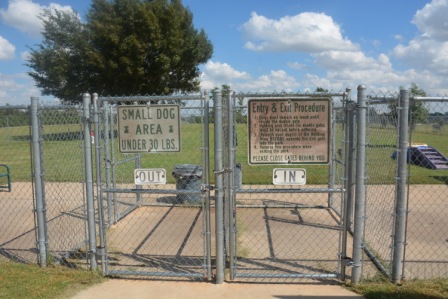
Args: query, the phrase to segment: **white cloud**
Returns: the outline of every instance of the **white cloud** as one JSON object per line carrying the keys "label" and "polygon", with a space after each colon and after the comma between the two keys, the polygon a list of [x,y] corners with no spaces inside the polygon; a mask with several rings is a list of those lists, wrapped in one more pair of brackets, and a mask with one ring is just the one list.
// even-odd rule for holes
{"label": "white cloud", "polygon": [[233,90],[240,91],[265,91],[280,90],[291,91],[300,85],[293,76],[288,75],[284,70],[273,70],[266,74],[262,75],[257,78],[254,78],[244,71],[235,70],[230,64],[210,61],[204,66],[201,78],[201,88],[208,90],[219,87],[223,84],[230,85]]}
{"label": "white cloud", "polygon": [[4,74],[0,73],[0,90],[2,91],[0,94],[0,105],[6,104],[15,105],[26,105],[30,103],[30,98],[34,96],[40,97],[41,93],[40,90],[36,87],[32,79],[28,75],[24,73],[10,74]]}
{"label": "white cloud", "polygon": [[0,61],[3,60],[9,60],[14,58],[15,54],[15,46],[13,45],[6,39],[1,36],[0,37]]}
{"label": "white cloud", "polygon": [[250,79],[250,74],[246,72],[242,72],[234,69],[233,67],[226,63],[209,61],[205,64],[201,78],[201,88],[206,89],[212,89],[216,87],[220,87],[222,84],[229,84],[236,81],[241,80],[246,80]]}
{"label": "white cloud", "polygon": [[28,61],[30,57],[30,52],[28,51],[24,51],[20,53],[20,56],[23,61]]}
{"label": "white cloud", "polygon": [[293,92],[299,88],[300,84],[294,77],[289,75],[283,70],[273,70],[268,74],[262,75],[255,79],[248,82],[242,82],[235,87],[243,91],[264,92],[269,92],[274,90],[279,91]]}
{"label": "white cloud", "polygon": [[205,65],[205,69],[206,73],[215,79],[225,81],[237,79],[249,79],[250,75],[246,72],[241,72],[236,70],[226,63],[223,63],[210,61]]}
{"label": "white cloud", "polygon": [[62,6],[55,3],[51,3],[47,6],[43,6],[30,0],[9,0],[8,7],[5,9],[0,9],[0,17],[4,23],[32,36],[32,37],[37,38],[40,34],[43,28],[43,25],[41,19],[39,19],[39,15],[43,12],[44,9],[55,9],[59,10],[72,11],[72,8],[69,6]]}
{"label": "white cloud", "polygon": [[[446,18],[448,14],[448,0],[434,0],[416,12],[412,21],[421,32],[406,44],[399,44],[392,50],[388,54],[380,53],[373,56],[363,52],[359,46],[343,35],[340,26],[329,16],[322,13],[304,12],[294,16],[286,16],[279,19],[272,19],[253,13],[248,21],[242,25],[241,29],[247,40],[245,48],[256,51],[285,51],[309,53],[315,64],[322,71],[324,75],[308,74],[287,83],[298,87],[297,80],[301,80],[302,86],[313,89],[317,86],[335,90],[342,90],[346,87],[361,84],[367,84],[372,88],[396,90],[401,86],[408,86],[411,82],[415,82],[426,91],[448,92],[448,22]],[[287,67],[297,70],[307,70],[306,66],[300,62],[289,62]],[[253,86],[269,86],[263,79],[270,75],[264,75],[254,80]],[[397,42],[404,43],[406,39],[401,35],[394,35]],[[373,40],[372,44],[379,49],[383,44],[378,40]],[[395,69],[393,63],[399,63],[400,69]],[[250,82],[245,82],[245,86],[251,86]],[[271,84],[275,90],[280,88]],[[282,82],[277,82],[283,87]]]}
{"label": "white cloud", "polygon": [[315,59],[315,61],[318,66],[328,70],[355,69],[365,69],[369,70],[376,69],[380,69],[384,71],[390,71],[392,67],[388,57],[384,54],[380,54],[377,59],[371,57],[367,57],[363,52],[359,51],[348,52],[346,51],[325,51],[327,52],[316,53],[312,55]]}
{"label": "white cloud", "polygon": [[297,70],[301,70],[309,68],[305,64],[298,62],[288,62],[287,65],[289,68]]}
{"label": "white cloud", "polygon": [[[446,18],[448,14],[448,1],[435,0],[425,5],[422,9],[417,11],[413,19],[413,23],[418,27],[420,34],[418,35],[407,44],[400,44],[395,47],[392,54],[397,58],[407,63],[408,66],[419,72],[428,71],[432,72],[434,76],[442,76],[446,77],[448,74],[448,22]],[[444,85],[448,85],[448,79],[443,79]]]}
{"label": "white cloud", "polygon": [[448,7],[448,1],[444,0],[433,0],[432,2],[425,5],[423,9],[417,11],[414,17],[413,22],[419,29],[423,36],[439,41],[448,41],[448,23],[447,19]]}
{"label": "white cloud", "polygon": [[305,12],[294,16],[286,16],[278,20],[269,19],[254,12],[253,12],[250,19],[242,25],[242,29],[248,41],[245,46],[250,50],[261,51],[286,51],[309,52],[317,52],[329,50],[354,50],[358,47],[342,36],[340,26],[329,16],[322,13]]}

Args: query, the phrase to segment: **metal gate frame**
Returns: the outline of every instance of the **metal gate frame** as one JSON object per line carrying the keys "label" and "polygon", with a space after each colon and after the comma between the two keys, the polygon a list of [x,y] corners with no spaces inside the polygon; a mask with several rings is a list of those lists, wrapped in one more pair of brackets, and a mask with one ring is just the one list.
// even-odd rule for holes
{"label": "metal gate frame", "polygon": [[[325,94],[326,96],[343,98],[343,107],[333,109],[331,126],[334,130],[336,121],[334,112],[340,109],[344,110],[346,129],[343,134],[345,145],[342,156],[346,162],[337,160],[335,154],[336,134],[333,134],[331,142],[331,160],[329,170],[329,183],[327,189],[268,189],[248,190],[235,188],[235,176],[236,146],[234,140],[234,129],[236,124],[234,118],[236,104],[236,95],[229,92],[227,103],[227,115],[222,116],[227,120],[228,140],[225,141],[228,145],[227,184],[226,188],[228,196],[227,213],[227,227],[229,238],[229,249],[230,279],[245,278],[253,279],[262,278],[276,278],[280,279],[293,278],[310,278],[327,279],[334,278],[345,279],[347,266],[354,266],[355,275],[359,275],[357,271],[361,266],[360,256],[359,252],[354,253],[355,263],[347,254],[348,234],[351,230],[351,224],[353,204],[353,194],[355,183],[354,171],[355,127],[355,113],[358,112],[358,121],[365,119],[365,87],[361,85],[358,89],[358,105],[351,101],[349,88],[345,93]],[[328,208],[332,209],[340,216],[339,229],[339,244],[335,244],[337,249],[338,263],[337,271],[333,273],[308,274],[302,273],[276,274],[268,272],[264,273],[250,274],[238,273],[237,252],[236,245],[237,241],[236,230],[237,209],[236,198],[237,193],[274,193],[328,193]],[[363,212],[362,201],[364,170],[360,167],[357,188],[358,199],[355,204],[355,231],[354,236],[356,240],[353,246],[361,247]],[[244,97],[268,98],[279,97],[312,97],[312,94],[282,94],[244,94]],[[343,179],[345,183],[342,188],[335,188],[334,173],[336,163],[342,164],[344,171]],[[343,200],[341,211],[337,211],[332,205],[332,195],[339,192]],[[364,140],[358,139],[358,148],[364,148]],[[362,124],[358,125],[358,134],[362,134]],[[321,93],[314,96],[322,96]],[[358,153],[361,157],[364,153]]]}
{"label": "metal gate frame", "polygon": [[[95,250],[93,257],[99,256],[103,275],[169,277],[203,279],[208,279],[212,278],[211,253],[210,196],[210,169],[209,136],[209,103],[208,95],[150,96],[108,97],[100,97],[93,93],[93,102],[91,110],[90,94],[84,94],[84,106],[85,118],[87,122],[91,118],[87,113],[92,110],[93,118],[95,151],[95,165],[97,182],[96,187],[99,229],[99,245],[91,243],[90,248]],[[113,104],[120,104],[151,103],[161,101],[194,101],[201,101],[203,125],[203,135],[202,146],[203,152],[202,161],[204,172],[203,183],[200,190],[191,190],[143,189],[139,186],[128,188],[118,187],[115,180],[116,176],[114,169],[118,164],[133,162],[136,168],[140,168],[140,154],[138,153],[120,161],[114,155],[113,143],[115,138],[114,125],[114,109]],[[188,272],[184,269],[177,271],[151,271],[129,270],[113,270],[109,265],[109,256],[106,232],[113,225],[117,223],[127,215],[142,206],[141,196],[149,194],[173,195],[184,194],[200,194],[201,198],[200,209],[202,216],[204,253],[202,266],[203,272]],[[126,194],[135,196],[135,201],[127,210],[119,212],[117,208],[117,196]],[[91,222],[89,232],[95,235],[95,224]],[[86,138],[86,152],[91,152],[88,147],[91,141]],[[85,134],[91,132],[88,124],[86,124]],[[93,197],[94,190],[89,191]],[[145,206],[152,206],[146,202]],[[96,238],[89,238],[92,242]],[[95,262],[92,257],[91,263]]]}

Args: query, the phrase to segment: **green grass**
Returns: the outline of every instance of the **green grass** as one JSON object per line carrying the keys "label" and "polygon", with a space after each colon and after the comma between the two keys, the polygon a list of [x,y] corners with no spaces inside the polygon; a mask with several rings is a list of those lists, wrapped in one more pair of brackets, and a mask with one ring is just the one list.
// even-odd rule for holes
{"label": "green grass", "polygon": [[42,269],[36,265],[24,264],[9,262],[0,262],[0,298],[22,298],[26,299],[41,298],[49,299],[54,298],[68,298],[74,295],[81,290],[104,281],[106,280],[98,273],[84,270],[78,270],[70,269],[60,266],[53,266]]}
{"label": "green grass", "polygon": [[[47,138],[43,144],[45,177],[47,181],[80,181],[83,166],[82,153],[83,143],[75,138],[80,129],[78,124],[64,125],[47,125],[43,128]],[[367,161],[368,180],[369,184],[394,184],[396,175],[395,162],[391,157],[396,148],[397,138],[396,131],[392,128],[371,127],[367,131],[368,138]],[[202,124],[196,124],[182,123],[181,130],[182,142],[182,150],[178,153],[164,153],[142,154],[141,168],[152,168],[161,167],[166,169],[169,174],[167,183],[174,183],[176,179],[170,175],[176,164],[201,164],[202,158]],[[11,168],[13,181],[30,181],[31,166],[29,132],[29,126],[0,128],[0,163],[7,163]],[[236,154],[236,161],[242,164],[243,184],[272,184],[272,172],[273,168],[289,166],[270,165],[250,166],[247,162],[248,149],[247,126],[239,123],[236,127],[238,143]],[[444,126],[442,130],[434,131],[425,125],[418,126],[412,137],[412,143],[425,143],[436,148],[448,157],[448,126]],[[448,184],[448,171],[432,170],[418,166],[410,165],[410,179],[412,184]],[[307,184],[327,184],[329,167],[325,165],[293,165],[293,167],[305,168],[307,175]],[[135,164],[130,162],[117,167],[118,182],[129,183],[133,181],[133,171]],[[213,124],[210,124],[210,150],[211,170],[214,170],[213,139]],[[341,140],[341,124],[336,126],[336,151],[342,147]],[[118,152],[118,144],[116,144],[115,153],[116,161],[129,156]],[[211,175],[212,181],[215,176]]]}
{"label": "green grass", "polygon": [[[107,280],[98,273],[84,270],[76,270],[58,266],[53,266],[42,269],[36,265],[24,264],[8,262],[0,262],[0,298],[26,299],[43,298],[47,299],[58,298],[68,298],[73,296],[80,291],[96,284],[106,281]],[[371,280],[366,280],[355,286],[346,286],[351,290],[362,295],[368,299],[429,299],[448,298],[448,279],[418,280],[405,281],[402,285],[395,285],[387,281],[387,278],[375,278]]]}
{"label": "green grass", "polygon": [[365,281],[355,286],[349,286],[350,289],[355,292],[361,294],[367,299],[429,299],[448,298],[448,279],[418,280],[405,281],[402,285],[396,285],[389,282],[385,278],[381,279],[374,279],[369,281]]}

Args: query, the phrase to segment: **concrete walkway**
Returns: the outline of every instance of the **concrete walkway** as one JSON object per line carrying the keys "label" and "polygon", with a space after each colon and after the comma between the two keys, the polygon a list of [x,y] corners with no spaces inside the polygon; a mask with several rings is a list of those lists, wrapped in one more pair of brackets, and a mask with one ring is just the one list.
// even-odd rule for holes
{"label": "concrete walkway", "polygon": [[280,284],[227,283],[218,285],[212,283],[196,282],[142,281],[144,280],[138,280],[111,279],[103,283],[82,291],[71,299],[99,299],[103,298],[112,299],[142,299],[149,298],[192,299],[214,299],[231,298],[254,299],[265,299],[269,298],[286,299],[300,298],[301,299],[320,299],[327,298],[331,299],[348,298],[362,298],[362,296],[356,294],[338,285]]}

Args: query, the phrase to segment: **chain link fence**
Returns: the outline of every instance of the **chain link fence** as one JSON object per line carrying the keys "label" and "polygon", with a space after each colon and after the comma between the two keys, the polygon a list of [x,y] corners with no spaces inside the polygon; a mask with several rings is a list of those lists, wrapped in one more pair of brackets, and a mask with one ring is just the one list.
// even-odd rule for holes
{"label": "chain link fence", "polygon": [[86,267],[86,249],[85,245],[88,239],[86,233],[86,217],[84,161],[83,144],[84,137],[82,131],[80,105],[69,106],[40,106],[38,112],[41,128],[40,136],[42,160],[42,175],[44,179],[44,202],[45,206],[47,250],[48,254],[47,262],[54,262],[69,265],[73,264],[73,260],[77,261],[76,265]]}
{"label": "chain link fence", "polygon": [[[447,232],[443,229],[447,224],[445,215],[448,211],[446,200],[447,196],[448,144],[448,132],[446,128],[448,107],[446,99],[434,97],[414,97],[411,94],[409,108],[409,135],[406,155],[407,167],[407,188],[405,208],[406,214],[402,271],[404,279],[447,277]],[[396,218],[400,212],[397,208],[397,178],[398,134],[399,110],[396,105],[399,98],[397,93],[373,94],[369,95],[369,106],[367,132],[367,160],[366,171],[367,175],[364,243],[365,251],[377,266],[379,270],[388,276],[392,275],[393,257],[395,246],[394,239],[397,235]],[[373,273],[365,272],[363,277],[369,277]]]}
{"label": "chain link fence", "polygon": [[[267,94],[233,93],[223,90],[223,114],[215,114],[215,107],[208,107],[210,95],[194,95],[171,97],[122,97],[98,98],[98,107],[88,107],[92,118],[86,118],[80,106],[37,106],[37,126],[31,127],[32,112],[29,106],[0,106],[0,163],[9,167],[0,167],[0,196],[4,212],[0,218],[0,258],[29,263],[60,263],[72,267],[88,267],[97,258],[105,274],[114,275],[206,279],[221,271],[220,262],[225,264],[227,280],[280,282],[298,279],[328,280],[345,278],[345,267],[350,267],[355,216],[364,219],[362,246],[363,258],[363,279],[376,275],[377,270],[393,278],[399,265],[402,279],[446,278],[448,273],[447,227],[448,101],[442,97],[410,97],[409,130],[405,172],[407,181],[404,210],[398,201],[397,183],[400,176],[397,159],[400,153],[398,125],[400,121],[399,94],[371,92],[367,97],[365,180],[363,215],[355,215],[353,183],[347,183],[355,167],[346,161],[356,161],[355,146],[349,128],[351,109],[364,109],[352,104],[350,91],[318,94]],[[249,99],[286,99],[330,97],[332,109],[327,124],[331,129],[329,164],[259,165],[249,162],[250,142]],[[160,138],[147,139],[144,144],[120,143],[120,105],[155,107],[161,103],[179,106],[180,132],[179,142],[174,138],[164,138],[164,128],[140,128],[142,135],[161,134]],[[306,185],[274,184],[274,171],[285,171],[294,168],[306,169]],[[89,170],[92,174],[94,203],[89,212],[87,182]],[[401,215],[405,216],[403,240],[397,232],[397,218]],[[216,152],[216,135],[221,131],[222,152]],[[397,263],[395,255],[401,242],[403,246],[403,256]],[[39,152],[41,166],[36,174],[34,154]],[[93,161],[90,167],[85,158],[87,147],[92,153]],[[89,213],[93,215],[93,232],[88,229]],[[222,116],[222,124],[216,129],[215,115]],[[145,147],[146,152],[121,150],[127,147],[138,149]],[[223,199],[224,210],[216,209]],[[219,242],[223,232],[224,244]],[[216,218],[223,211],[223,219]],[[43,218],[43,228],[38,225]],[[42,178],[42,185],[36,184]]]}
{"label": "chain link fence", "polygon": [[[25,106],[6,106],[0,108],[0,164],[6,164],[9,168],[10,190],[8,187],[8,179],[5,175],[0,178],[0,185],[5,188],[0,188],[0,199],[2,206],[2,215],[0,219],[1,234],[0,235],[0,250],[1,258],[7,258],[15,261],[37,263],[36,247],[34,208],[34,195],[32,181],[32,168],[30,141],[31,140],[30,113],[29,107]],[[0,166],[0,173],[6,174],[6,168]]]}
{"label": "chain link fence", "polygon": [[404,277],[408,279],[419,278],[448,278],[448,232],[446,228],[448,224],[448,131],[448,99],[433,97],[411,97],[410,106],[410,146],[408,150],[408,172],[409,178],[407,202],[407,220],[406,245],[404,257]]}
{"label": "chain link fence", "polygon": [[[46,249],[44,254],[47,263],[60,263],[69,264],[65,259],[69,256],[79,258],[86,255],[76,255],[77,249],[82,249],[86,240],[85,233],[85,213],[83,199],[83,177],[82,150],[79,145],[83,137],[80,133],[80,120],[78,108],[74,106],[52,107],[39,106],[37,112],[38,126],[36,131],[39,136],[37,145],[42,153],[39,159],[42,166],[37,176],[44,178],[42,189],[44,196],[42,210],[45,224],[44,235],[42,239]],[[29,106],[21,107],[0,107],[0,139],[0,164],[7,164],[10,170],[11,190],[1,189],[1,197],[4,213],[0,219],[2,228],[1,241],[1,251],[2,255],[18,261],[35,263],[39,260],[37,242],[38,236],[36,212],[35,187],[33,183],[34,173],[32,155],[31,111]],[[3,187],[5,182],[0,182]]]}

